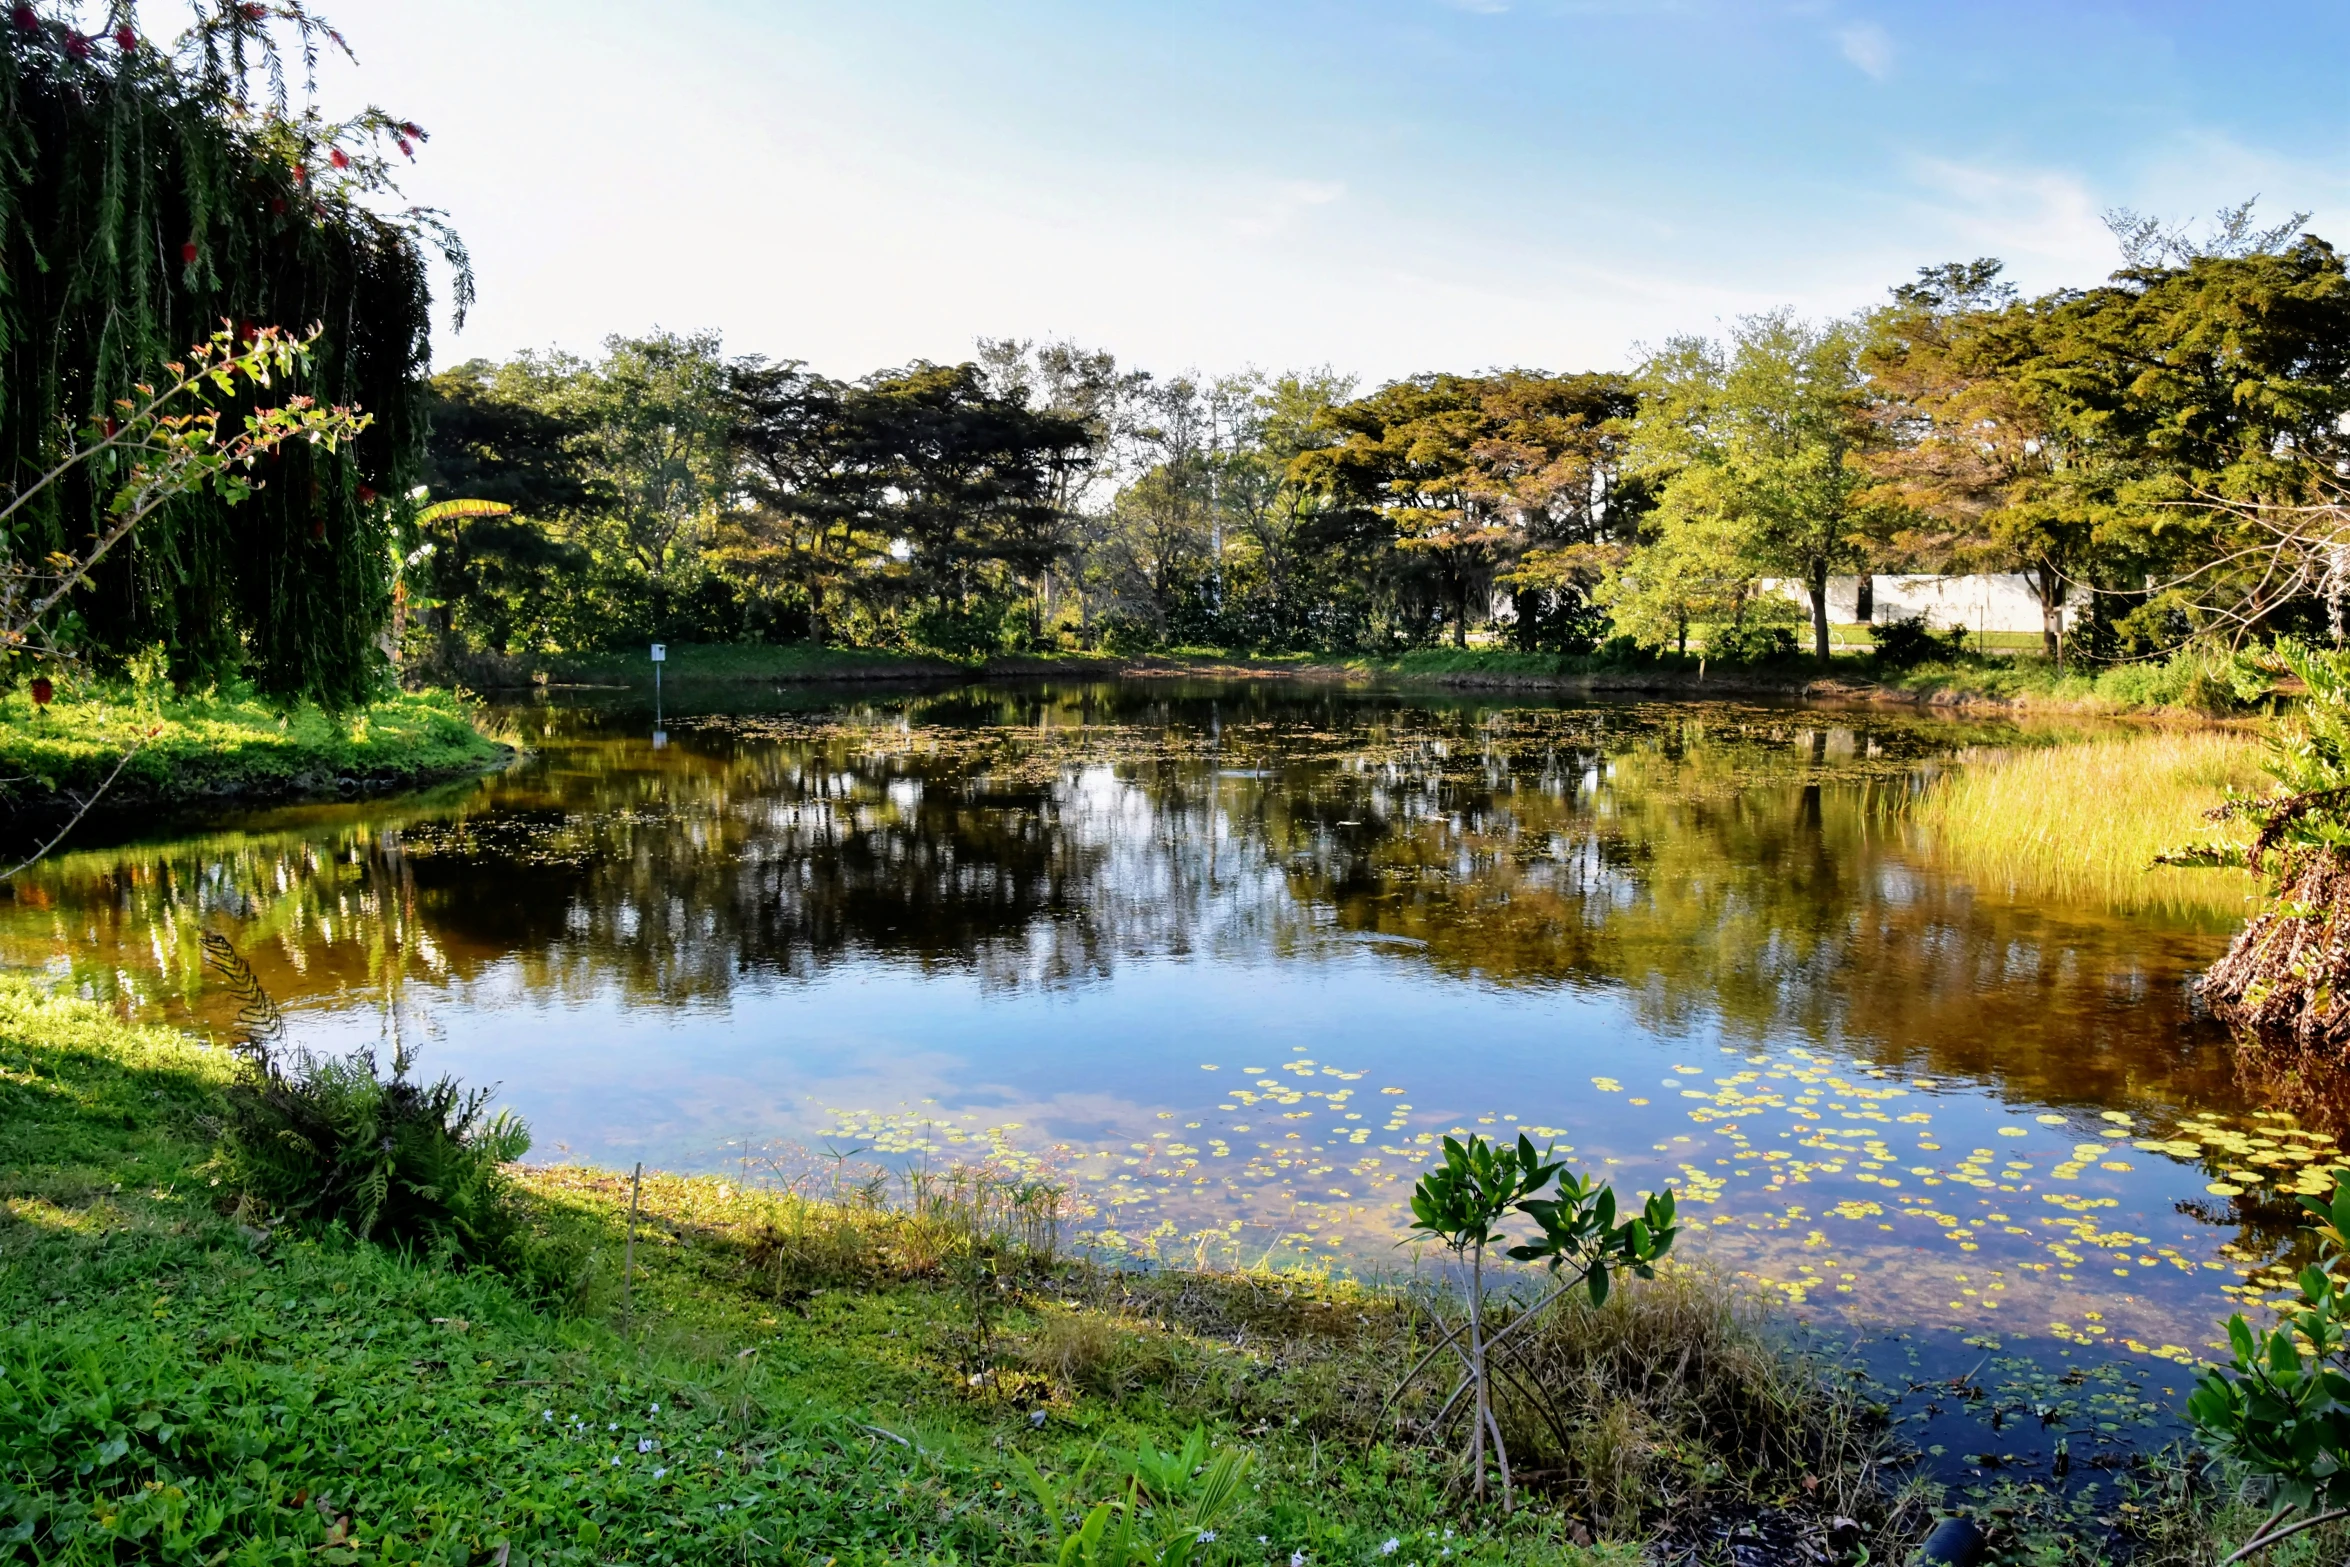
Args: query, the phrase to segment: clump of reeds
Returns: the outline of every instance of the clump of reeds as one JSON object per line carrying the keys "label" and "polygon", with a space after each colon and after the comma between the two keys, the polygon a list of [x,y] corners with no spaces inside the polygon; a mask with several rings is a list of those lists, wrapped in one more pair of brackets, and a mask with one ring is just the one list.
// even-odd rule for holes
{"label": "clump of reeds", "polygon": [[2240,869],[2156,865],[2157,856],[2214,836],[2207,814],[2231,793],[2260,794],[2269,785],[2256,738],[2226,729],[2156,731],[2020,750],[1979,752],[1932,782],[1911,806],[1910,817],[1937,858],[1981,887],[2021,900],[2098,905],[2116,910],[2244,916],[2256,891],[2252,877]]}

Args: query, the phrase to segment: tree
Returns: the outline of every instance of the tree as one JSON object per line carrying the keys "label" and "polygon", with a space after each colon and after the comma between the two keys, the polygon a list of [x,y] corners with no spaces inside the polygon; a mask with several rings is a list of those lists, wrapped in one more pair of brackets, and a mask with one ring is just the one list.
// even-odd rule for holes
{"label": "tree", "polygon": [[[1059,554],[1065,559],[1080,546],[1073,529],[1090,490],[1101,477],[1113,453],[1123,411],[1150,381],[1146,372],[1119,373],[1114,354],[1086,349],[1065,339],[1036,345],[1026,340],[980,338],[979,362],[991,393],[1040,413],[1074,421],[1084,431],[1085,441],[1054,452],[1049,473],[1051,510],[1062,526]],[[1029,633],[1032,642],[1042,641],[1044,620],[1051,614],[1058,560],[1038,574],[1029,602]],[[1080,614],[1087,615],[1080,582]]]}
{"label": "tree", "polygon": [[[1635,465],[1658,478],[1661,505],[1685,516],[1717,516],[1735,523],[1741,553],[1752,567],[1801,580],[1810,600],[1815,657],[1830,657],[1827,587],[1832,572],[1866,563],[1889,518],[1864,495],[1867,477],[1857,461],[1875,439],[1865,411],[1858,362],[1859,333],[1848,323],[1807,324],[1784,310],[1741,319],[1724,345],[1696,337],[1675,338],[1647,362],[1639,377],[1643,401],[1634,436]],[[1674,490],[1699,486],[1703,499],[1675,506]]]}
{"label": "tree", "polygon": [[503,394],[498,366],[476,359],[432,378],[424,496],[473,498],[505,507],[504,513],[474,509],[416,509],[410,514],[415,538],[406,540],[402,608],[424,615],[444,660],[473,642],[493,650],[557,644],[574,629],[564,621],[572,599],[569,586],[585,578],[591,564],[586,550],[567,537],[567,524],[598,499],[601,491],[589,481],[580,448],[586,433],[579,421]]}
{"label": "tree", "polygon": [[[435,215],[399,203],[388,150],[413,151],[423,132],[375,108],[338,123],[287,105],[280,34],[305,57],[342,43],[298,5],[251,6],[212,0],[198,7],[178,64],[117,5],[104,40],[81,35],[72,18],[19,7],[0,32],[0,494],[26,496],[86,417],[108,408],[227,320],[240,343],[265,325],[325,327],[287,390],[325,407],[365,407],[369,428],[331,450],[300,443],[264,462],[259,490],[232,512],[220,492],[187,495],[162,508],[101,562],[59,633],[103,662],[162,643],[176,678],[197,681],[249,677],[270,695],[342,704],[372,696],[385,674],[376,638],[390,604],[390,518],[379,498],[413,486],[422,460],[422,373],[429,360],[429,303],[422,248],[432,243],[456,261],[459,314],[471,293],[462,250]],[[14,513],[0,548],[19,565],[77,553],[104,528],[111,487],[78,470]]]}
{"label": "tree", "polygon": [[2029,576],[2041,606],[2045,652],[2058,657],[2068,585],[2082,581],[2094,567],[2098,539],[2095,512],[2078,504],[2079,467],[2089,456],[2070,441],[2063,421],[2025,374],[2040,353],[2048,303],[2021,304],[1994,259],[1921,269],[1917,281],[1895,287],[1891,304],[1871,315],[1860,361],[1870,380],[1870,411],[1881,435],[1863,462],[1882,482],[1877,496],[1898,504],[1912,524],[1893,540],[1896,555],[1916,567],[1935,570],[2020,570]]}
{"label": "tree", "polygon": [[1686,653],[1691,626],[1726,623],[1741,627],[1760,596],[1760,577],[1745,524],[1713,469],[1699,469],[1670,485],[1650,518],[1651,541],[1614,564],[1594,592],[1595,601],[1606,609],[1617,631],[1645,647]]}
{"label": "tree", "polygon": [[872,375],[842,396],[840,415],[851,465],[880,481],[864,500],[865,509],[901,553],[908,590],[933,607],[961,617],[975,610],[975,600],[1002,598],[1010,588],[1035,582],[1062,550],[1062,513],[1056,508],[1057,480],[1092,444],[1089,430],[1078,418],[1030,409],[1025,402],[991,392],[976,364],[942,366],[919,362],[904,369]]}
{"label": "tree", "polygon": [[1620,378],[1509,370],[1482,377],[1422,374],[1332,410],[1328,418],[1339,440],[1299,457],[1297,473],[1340,498],[1376,508],[1392,530],[1394,547],[1427,563],[1451,609],[1455,644],[1465,645],[1470,602],[1526,544],[1590,542],[1617,519],[1613,505],[1626,418],[1633,411],[1630,389]]}

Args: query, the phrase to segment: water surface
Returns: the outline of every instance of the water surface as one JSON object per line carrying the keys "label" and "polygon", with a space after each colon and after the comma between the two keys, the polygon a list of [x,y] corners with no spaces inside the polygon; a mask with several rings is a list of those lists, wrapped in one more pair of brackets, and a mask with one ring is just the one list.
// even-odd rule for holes
{"label": "water surface", "polygon": [[231,1030],[234,1006],[204,983],[196,932],[227,933],[313,1048],[419,1048],[424,1069],[492,1083],[537,1129],[540,1156],[746,1171],[857,1151],[901,1162],[996,1158],[1069,1181],[1089,1244],[1168,1260],[1404,1267],[1402,1196],[1445,1132],[1527,1130],[1635,1192],[1671,1182],[1691,1219],[1687,1246],[1815,1316],[1894,1342],[2033,1348],[2060,1363],[2140,1366],[2150,1403],[2242,1300],[2276,1297],[2292,1229],[2290,1193],[2335,1145],[2276,1106],[2191,1003],[2192,977],[2225,947],[2226,921],[2023,904],[1952,873],[1905,829],[1899,803],[1971,749],[2064,737],[1942,716],[1726,705],[1583,705],[1517,698],[1424,698],[1333,688],[1135,683],[842,695],[757,693],[652,716],[627,696],[513,709],[532,751],[506,774],[397,799],[281,810],[66,854],[25,875],[0,911],[0,957],[50,968],[138,1013]]}

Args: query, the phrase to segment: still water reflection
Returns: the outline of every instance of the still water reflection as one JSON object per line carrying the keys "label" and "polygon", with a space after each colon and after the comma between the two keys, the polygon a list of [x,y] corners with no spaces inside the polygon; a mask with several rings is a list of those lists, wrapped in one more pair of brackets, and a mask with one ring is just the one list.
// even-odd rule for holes
{"label": "still water reflection", "polygon": [[1972,746],[2064,737],[1920,716],[1709,705],[1578,706],[1290,688],[1151,684],[760,698],[753,710],[670,714],[660,745],[638,710],[540,704],[511,714],[534,749],[505,775],[397,800],[269,812],[205,831],[81,850],[30,873],[0,910],[0,956],[53,969],[140,1012],[228,1030],[232,1004],[205,989],[197,930],[229,933],[314,1047],[423,1039],[428,1067],[501,1084],[551,1154],[717,1168],[771,1143],[1042,1162],[1074,1183],[1096,1243],[1170,1258],[1395,1265],[1402,1193],[1444,1131],[1534,1129],[1629,1188],[1678,1187],[1700,1250],[1820,1316],[2175,1360],[2199,1357],[2235,1300],[2276,1295],[2292,1189],[2334,1143],[2264,1104],[2188,999],[2191,977],[2225,946],[2225,924],[2019,904],[1974,890],[1904,832],[1899,802]]}

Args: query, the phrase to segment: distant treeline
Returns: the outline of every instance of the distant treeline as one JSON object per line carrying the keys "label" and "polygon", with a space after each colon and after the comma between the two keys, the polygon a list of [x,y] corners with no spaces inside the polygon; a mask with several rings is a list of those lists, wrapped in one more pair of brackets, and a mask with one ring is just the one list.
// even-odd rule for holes
{"label": "distant treeline", "polygon": [[2331,586],[2263,577],[2261,514],[2332,501],[2350,417],[2350,279],[2333,247],[2289,224],[2259,232],[2245,206],[2201,236],[2117,214],[2125,265],[2101,286],[2023,299],[1989,259],[1926,269],[1873,311],[1822,323],[1779,312],[1740,320],[1723,340],[1672,338],[1632,373],[1421,374],[1366,393],[1332,371],[1160,377],[1070,344],[983,340],[969,363],[916,364],[845,383],[794,364],[726,355],[716,336],[612,338],[597,362],[553,353],[462,365],[433,381],[430,494],[510,502],[513,515],[439,521],[406,564],[411,652],[551,651],[655,640],[838,642],[972,653],[1015,648],[1393,650],[1488,629],[1523,648],[1577,652],[1605,643],[1792,649],[1802,610],[1764,578],[1808,584],[1813,608],[1803,641],[1826,653],[1828,576],[1869,570],[2027,572],[2048,609],[2050,651],[2069,601],[2079,651],[2103,657],[2165,646],[2219,621],[2267,631],[2324,627]]}

